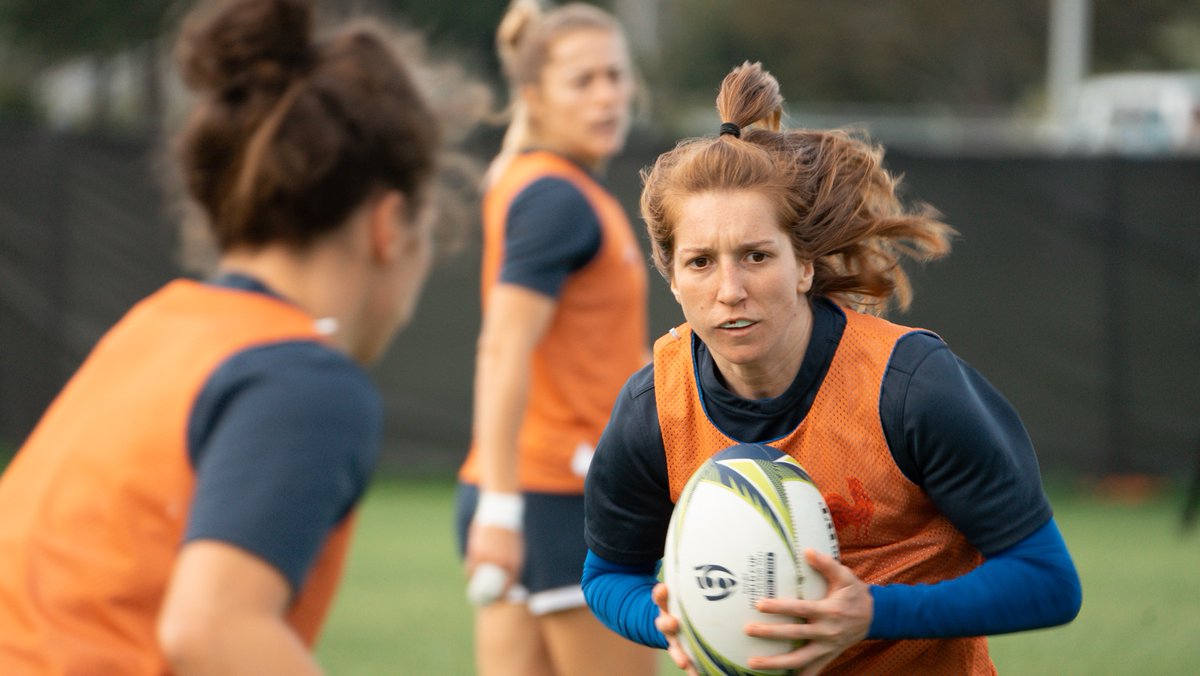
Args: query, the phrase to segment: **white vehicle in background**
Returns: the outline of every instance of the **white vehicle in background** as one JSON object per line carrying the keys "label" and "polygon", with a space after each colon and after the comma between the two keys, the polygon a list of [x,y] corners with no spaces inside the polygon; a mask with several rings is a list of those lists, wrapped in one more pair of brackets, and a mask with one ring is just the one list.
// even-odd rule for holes
{"label": "white vehicle in background", "polygon": [[1134,72],[1103,75],[1090,78],[1081,83],[1071,123],[1067,135],[1073,147],[1087,152],[1144,155],[1176,154],[1200,154],[1200,71],[1190,72]]}

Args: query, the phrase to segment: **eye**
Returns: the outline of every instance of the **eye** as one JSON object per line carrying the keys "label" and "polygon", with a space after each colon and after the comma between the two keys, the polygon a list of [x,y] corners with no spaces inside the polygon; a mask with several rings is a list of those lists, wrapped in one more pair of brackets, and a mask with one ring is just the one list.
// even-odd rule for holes
{"label": "eye", "polygon": [[704,256],[697,256],[686,261],[687,267],[694,269],[705,269],[711,262],[709,258]]}
{"label": "eye", "polygon": [[747,257],[751,262],[758,263],[764,262],[768,260],[769,256],[766,252],[758,251],[753,251],[748,254]]}

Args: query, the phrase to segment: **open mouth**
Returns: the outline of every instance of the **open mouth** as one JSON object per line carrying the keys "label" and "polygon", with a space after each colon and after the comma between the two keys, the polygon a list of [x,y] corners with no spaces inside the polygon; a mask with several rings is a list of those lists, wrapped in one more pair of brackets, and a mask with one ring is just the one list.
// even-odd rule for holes
{"label": "open mouth", "polygon": [[726,322],[719,325],[719,328],[724,329],[738,329],[747,327],[752,325],[754,322],[744,319],[740,319],[732,321]]}
{"label": "open mouth", "polygon": [[619,122],[614,119],[600,121],[592,124],[591,128],[597,132],[606,134],[615,132],[619,127]]}

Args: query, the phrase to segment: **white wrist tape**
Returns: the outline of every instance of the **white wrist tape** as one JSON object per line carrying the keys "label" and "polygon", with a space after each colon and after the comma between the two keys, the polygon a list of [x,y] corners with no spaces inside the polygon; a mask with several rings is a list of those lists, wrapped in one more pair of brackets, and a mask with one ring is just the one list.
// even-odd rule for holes
{"label": "white wrist tape", "polygon": [[474,523],[480,525],[495,526],[519,532],[523,530],[523,521],[524,501],[521,494],[486,492],[481,491],[474,517]]}

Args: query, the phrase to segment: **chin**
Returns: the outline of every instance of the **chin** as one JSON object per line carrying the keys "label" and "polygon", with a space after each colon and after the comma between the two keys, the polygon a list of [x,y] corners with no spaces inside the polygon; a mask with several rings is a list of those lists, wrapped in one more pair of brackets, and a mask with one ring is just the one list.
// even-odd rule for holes
{"label": "chin", "polygon": [[623,149],[623,143],[607,143],[603,144],[597,144],[587,150],[589,157],[589,164],[598,165],[604,164]]}
{"label": "chin", "polygon": [[625,144],[623,138],[607,146],[605,152],[605,158],[608,159],[620,153],[624,148]]}
{"label": "chin", "polygon": [[756,352],[752,353],[747,351],[739,350],[720,352],[714,350],[714,354],[718,355],[720,358],[729,363],[741,367],[747,367],[755,365],[762,360],[762,356]]}
{"label": "chin", "polygon": [[716,341],[701,336],[702,339],[714,357],[729,363],[741,366],[752,363],[758,359],[760,355],[758,350],[753,350],[740,346],[725,346]]}

